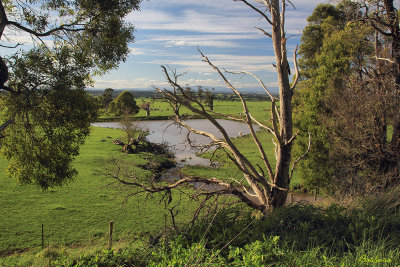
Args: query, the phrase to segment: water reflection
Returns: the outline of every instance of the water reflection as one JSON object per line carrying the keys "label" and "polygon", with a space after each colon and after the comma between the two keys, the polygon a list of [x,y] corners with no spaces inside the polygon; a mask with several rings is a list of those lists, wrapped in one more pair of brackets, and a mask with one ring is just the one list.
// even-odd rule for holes
{"label": "water reflection", "polygon": [[[155,121],[139,121],[132,123],[137,127],[143,130],[147,130],[149,134],[147,137],[150,142],[157,143],[166,143],[174,154],[178,163],[186,165],[209,165],[209,160],[204,159],[196,156],[197,150],[190,146],[187,141],[188,130],[179,126],[171,121],[163,120],[157,120]],[[250,133],[247,125],[241,122],[225,120],[217,120],[224,128],[230,137],[236,137],[241,135],[245,135]],[[222,135],[212,123],[205,119],[200,120],[189,120],[185,122],[193,128],[209,132],[221,139]],[[189,137],[192,143],[196,145],[203,145],[210,142],[210,138],[200,135],[190,133]],[[98,122],[92,124],[93,126],[111,128],[122,128],[122,125],[118,122]],[[255,127],[256,131],[260,127]]]}

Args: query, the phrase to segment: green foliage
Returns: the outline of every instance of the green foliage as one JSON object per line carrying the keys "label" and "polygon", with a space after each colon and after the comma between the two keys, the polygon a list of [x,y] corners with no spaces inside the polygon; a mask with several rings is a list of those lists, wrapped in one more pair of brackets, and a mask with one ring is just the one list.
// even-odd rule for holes
{"label": "green foliage", "polygon": [[268,239],[264,236],[263,242],[258,240],[249,244],[247,244],[242,248],[239,247],[233,248],[231,246],[228,257],[232,262],[233,265],[252,266],[262,266],[271,265],[283,261],[282,258],[285,258],[285,253],[281,249],[278,244],[279,236],[270,236]]}
{"label": "green foliage", "polygon": [[[328,93],[327,89],[330,77],[335,76],[334,70],[325,65],[330,62],[325,61],[327,56],[329,61],[339,59],[335,54],[326,55],[322,52],[325,43],[329,43],[331,33],[334,28],[343,28],[343,13],[334,6],[327,4],[316,6],[313,13],[308,19],[309,25],[305,28],[300,49],[301,59],[299,63],[303,75],[309,79],[302,81],[299,85],[298,93],[294,98],[294,126],[302,133],[295,144],[293,151],[295,158],[302,154],[307,150],[308,144],[308,137],[307,132],[311,133],[312,141],[312,145],[310,153],[300,163],[298,170],[304,186],[312,189],[316,187],[324,187],[329,181],[332,171],[329,160],[327,156],[330,148],[326,135],[328,134],[322,124],[319,114],[326,111],[323,104],[324,96]],[[349,63],[346,59],[342,59],[343,64],[340,67],[336,64],[339,71],[346,68]]]}
{"label": "green foliage", "polygon": [[[52,266],[190,266],[202,265],[221,266],[367,266],[380,266],[384,265],[395,266],[400,262],[399,240],[400,232],[398,228],[399,213],[393,212],[372,216],[364,210],[365,205],[358,208],[346,208],[336,205],[332,205],[324,209],[308,205],[293,205],[279,209],[265,218],[258,218],[251,215],[249,210],[240,206],[231,206],[225,209],[220,209],[198,221],[191,227],[176,234],[171,233],[162,243],[152,246],[138,240],[122,249],[108,250],[100,250],[75,256],[69,255],[64,251],[46,250],[40,254],[40,258],[51,257]],[[20,256],[13,261],[11,257],[0,260],[0,264],[7,266],[18,266]],[[226,234],[218,235],[219,231]],[[371,199],[368,203],[375,202]]]}
{"label": "green foliage", "polygon": [[[365,242],[376,243],[384,241],[388,249],[395,249],[400,240],[398,237],[400,233],[400,229],[396,228],[395,221],[399,219],[400,214],[392,212],[384,215],[378,214],[372,215],[359,208],[345,208],[334,204],[324,209],[308,205],[299,204],[278,209],[265,218],[259,219],[252,217],[250,213],[238,207],[219,210],[216,217],[208,216],[196,223],[186,234],[183,243],[188,244],[196,243],[203,239],[207,240],[207,248],[220,248],[229,242],[230,246],[237,248],[242,248],[242,250],[233,249],[238,253],[252,250],[244,248],[256,241],[261,242],[253,244],[261,250],[268,249],[274,255],[280,255],[279,248],[288,248],[292,251],[307,251],[311,248],[325,248],[332,255],[342,256],[347,253],[352,253]],[[220,255],[229,256],[228,251],[221,251]],[[269,244],[261,245],[262,241]],[[259,253],[262,255],[267,253]]]}
{"label": "green foliage", "polygon": [[318,69],[318,63],[315,59],[315,55],[319,53],[324,41],[334,30],[343,28],[345,21],[345,14],[341,9],[329,4],[319,4],[314,10],[311,16],[307,18],[309,25],[304,29],[301,41],[302,41],[299,52],[301,56],[299,61],[299,65],[301,68],[301,74],[306,77],[309,78],[313,70]]}
{"label": "green foliage", "polygon": [[91,75],[103,73],[118,66],[119,62],[125,60],[128,53],[128,43],[133,41],[133,27],[125,21],[126,14],[138,8],[139,0],[123,1],[97,1],[93,0],[63,1],[41,0],[43,1],[4,1],[0,4],[5,8],[7,19],[17,31],[29,33],[34,39],[40,37],[40,41],[53,41],[52,47],[36,44],[32,51],[15,53],[8,58],[4,73],[9,67],[10,80],[0,89],[6,91],[1,100],[1,121],[12,122],[5,133],[5,139],[0,141],[2,154],[10,160],[9,174],[22,183],[32,183],[44,189],[69,182],[78,173],[71,165],[73,159],[78,155],[79,147],[89,133],[89,125],[97,116],[97,103],[83,91],[92,84]]}
{"label": "green foliage", "polygon": [[99,100],[105,109],[108,110],[108,108],[110,104],[113,100],[113,96],[112,95],[114,90],[111,88],[106,88],[103,93],[103,94],[99,96]]}
{"label": "green foliage", "polygon": [[83,69],[71,63],[71,54],[74,52],[64,47],[49,53],[44,47],[13,57],[13,73],[9,83],[13,87],[18,88],[18,95],[7,94],[1,98],[2,118],[14,118],[14,123],[9,126],[1,143],[1,152],[10,162],[8,173],[22,183],[33,183],[44,189],[70,181],[78,173],[71,165],[72,161],[79,153],[79,145],[83,143],[89,133],[90,123],[95,121],[98,108],[94,99],[88,95],[84,90],[88,73]]}
{"label": "green foliage", "polygon": [[163,244],[162,250],[157,253],[157,251],[153,252],[153,259],[149,261],[148,266],[180,266],[189,265],[187,266],[205,265],[209,264],[213,265],[222,266],[226,265],[226,261],[214,251],[206,249],[204,242],[197,243],[193,243],[188,246],[184,246],[180,236],[173,239],[168,245]]}
{"label": "green foliage", "polygon": [[[74,266],[78,267],[82,266],[117,266],[121,267],[130,266],[144,266],[145,262],[150,259],[146,258],[152,255],[144,249],[136,249],[134,250],[129,248],[127,249],[115,251],[111,249],[107,250],[100,251],[94,254],[88,255],[83,255],[77,259],[69,262],[67,266]],[[64,259],[64,262],[55,262],[55,264],[60,263],[60,266],[66,266],[63,264],[69,261]]]}
{"label": "green foliage", "polygon": [[298,172],[305,187],[312,189],[320,187],[327,188],[335,169],[329,156],[332,149],[332,144],[329,140],[333,130],[327,127],[330,121],[331,107],[329,102],[337,96],[345,92],[344,86],[346,82],[344,76],[365,65],[363,57],[371,53],[372,46],[367,37],[372,33],[368,25],[348,20],[357,13],[352,3],[344,1],[339,6],[334,6],[327,4],[317,6],[312,15],[308,18],[309,24],[305,29],[300,48],[301,59],[299,63],[303,77],[298,90],[294,97],[294,126],[301,132],[294,147],[295,158],[303,154],[307,149],[309,140],[307,132],[311,134],[311,149],[306,158],[299,163]]}
{"label": "green foliage", "polygon": [[[82,56],[77,60],[76,64],[82,66],[98,67],[97,71],[103,73],[109,69],[117,67],[121,60],[125,60],[128,53],[128,43],[133,41],[133,26],[125,21],[125,17],[133,10],[138,10],[140,1],[136,0],[122,1],[103,1],[89,0],[67,1],[40,0],[42,1],[6,1],[4,4],[7,12],[8,20],[17,22],[28,28],[36,34],[45,36],[52,36],[56,42],[72,48],[79,52]],[[59,25],[61,20],[63,25]]]}
{"label": "green foliage", "polygon": [[110,107],[110,111],[114,113],[119,116],[123,114],[127,114],[134,115],[138,113],[140,109],[138,105],[137,105],[134,97],[131,93],[127,91],[123,91],[118,97],[111,102]]}

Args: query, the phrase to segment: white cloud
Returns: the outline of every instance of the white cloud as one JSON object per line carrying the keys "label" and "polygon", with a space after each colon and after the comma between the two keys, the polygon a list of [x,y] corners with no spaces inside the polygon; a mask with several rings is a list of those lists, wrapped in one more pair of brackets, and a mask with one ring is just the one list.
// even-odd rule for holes
{"label": "white cloud", "polygon": [[219,10],[227,12],[229,11],[236,10],[241,8],[241,4],[236,2],[232,0],[201,0],[203,1],[195,0],[171,0],[167,1],[163,0],[154,0],[152,1],[157,2],[157,6],[161,7],[180,6],[184,5],[185,6],[192,6],[190,7],[196,6],[197,8],[201,8],[209,10]]}
{"label": "white cloud", "polygon": [[[226,68],[227,70],[234,71],[248,71],[255,72],[259,71],[266,72],[274,72],[275,70],[272,64],[275,60],[275,56],[255,56],[241,55],[219,54],[209,54],[207,56],[214,65],[222,69]],[[169,65],[174,66],[182,71],[200,73],[209,73],[213,70],[209,65],[201,60],[200,56],[194,56],[190,57],[171,59],[156,59],[152,61],[140,62],[143,63],[148,63],[162,65]]]}
{"label": "white cloud", "polygon": [[211,40],[190,40],[192,41],[186,40],[169,40],[171,41],[166,41],[165,46],[168,47],[178,47],[182,46],[197,47],[195,46],[204,47],[238,47],[238,44],[234,42],[221,41]]}
{"label": "white cloud", "polygon": [[145,55],[146,53],[147,52],[142,49],[134,47],[130,47],[129,49],[129,53],[132,55]]}
{"label": "white cloud", "polygon": [[193,7],[181,10],[167,11],[168,10],[162,11],[158,8],[142,8],[142,12],[134,12],[129,15],[128,20],[132,22],[138,30],[155,30],[184,31],[210,33],[247,33],[257,22],[257,18],[240,10],[231,13],[229,12],[223,12],[220,10],[210,9],[194,10]]}
{"label": "white cloud", "polygon": [[[176,0],[172,1],[154,0],[151,3],[143,4],[142,11],[132,13],[129,18],[138,29],[155,30],[184,31],[208,33],[249,33],[255,26],[269,29],[270,27],[264,19],[260,19],[260,15],[242,3],[231,0],[204,0],[200,1],[196,0]],[[306,24],[306,19],[318,3],[323,2],[318,0],[300,0],[296,1],[292,1],[296,7],[294,10],[290,5],[287,9],[286,22],[286,29],[288,34],[296,34],[300,33]]]}
{"label": "white cloud", "polygon": [[238,42],[238,40],[247,40],[263,38],[265,37],[256,32],[249,34],[217,34],[179,35],[161,35],[152,36],[148,39],[144,41],[139,41],[138,43],[144,43],[148,44],[155,43],[164,44],[165,47],[178,47],[182,46],[197,47],[224,47],[229,48],[238,47],[242,46]]}
{"label": "white cloud", "polygon": [[163,87],[167,85],[167,83],[162,81],[158,81],[150,78],[138,78],[136,79],[128,80],[122,79],[118,80],[106,79],[108,80],[102,79],[96,79],[95,88],[106,88],[108,87],[116,89],[133,88],[144,88],[159,87]]}
{"label": "white cloud", "polygon": [[212,76],[215,74],[208,72],[199,72],[199,75],[206,76]]}

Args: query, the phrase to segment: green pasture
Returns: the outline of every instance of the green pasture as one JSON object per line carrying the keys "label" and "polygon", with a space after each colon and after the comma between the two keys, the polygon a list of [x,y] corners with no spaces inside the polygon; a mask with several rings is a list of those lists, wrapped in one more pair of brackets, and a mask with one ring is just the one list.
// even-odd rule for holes
{"label": "green pasture", "polygon": [[[111,184],[112,181],[106,179],[100,175],[96,174],[96,170],[101,170],[103,164],[102,160],[108,158],[113,155],[118,157],[120,146],[112,145],[112,140],[123,135],[121,131],[113,129],[93,128],[91,135],[87,140],[74,164],[79,173],[78,177],[67,185],[43,191],[30,185],[20,185],[6,176],[5,172],[7,163],[5,159],[0,159],[0,186],[1,190],[0,199],[1,206],[0,243],[0,252],[19,250],[41,246],[41,224],[44,224],[45,245],[65,245],[83,243],[101,243],[107,234],[109,222],[113,220],[115,227],[115,240],[131,237],[136,237],[157,232],[164,228],[164,214],[169,214],[160,200],[160,196],[148,197],[142,195],[131,197],[124,206],[125,197],[133,190],[125,189]],[[193,210],[197,203],[182,195],[182,200],[184,204],[179,207],[180,211],[176,218],[178,223],[187,222],[193,214]],[[137,164],[143,163],[149,155],[140,154],[138,155],[125,155]],[[169,215],[167,225],[171,225]],[[174,196],[179,199],[178,193]]]}
{"label": "green pasture", "polygon": [[[185,173],[209,178],[214,177],[225,180],[232,181],[232,178],[239,181],[244,177],[241,173],[237,171],[237,167],[220,152],[218,157],[214,157],[221,165],[217,168],[211,168],[203,166],[188,166],[183,169]],[[259,152],[251,136],[245,136],[241,138],[235,138],[234,142],[242,153],[247,156],[250,162],[256,162],[263,170],[267,174],[265,166],[260,157]],[[257,119],[258,121],[267,125],[271,125],[271,102],[263,101],[246,101],[249,110],[253,117]],[[226,101],[216,100],[214,103],[214,113],[227,114],[235,116],[243,116],[243,104],[239,101]],[[258,136],[267,154],[267,156],[274,170],[275,162],[275,158],[274,153],[275,147],[272,141],[273,139],[272,135],[264,131],[259,131]],[[155,110],[150,112],[150,117],[171,116],[172,114],[172,109],[169,104],[159,99],[152,102],[152,106]],[[298,186],[301,182],[294,176],[291,185],[292,188]],[[145,111],[141,109],[135,117],[145,117]],[[143,98],[139,98],[136,100],[139,105],[142,101],[152,101],[149,99]],[[193,114],[186,109],[182,109],[182,114]],[[211,152],[203,156],[207,158],[211,157]]]}
{"label": "green pasture", "polygon": [[[144,101],[150,102],[151,107],[150,118],[146,118],[146,113],[144,109],[140,109],[139,113],[134,116],[134,118],[139,119],[152,119],[161,118],[165,119],[173,115],[173,111],[171,106],[166,102],[160,99],[157,99],[153,101],[149,98],[137,98],[135,102],[139,105]],[[248,107],[252,116],[261,122],[268,124],[270,123],[271,113],[271,102],[263,101],[247,101]],[[214,100],[214,112],[227,115],[227,114],[237,116],[243,115],[243,107],[241,101],[228,101]],[[106,119],[115,118],[112,113],[103,113],[101,116],[102,119]],[[181,114],[193,115],[194,114],[187,109],[183,107],[181,109]]]}
{"label": "green pasture", "polygon": [[[165,208],[160,196],[147,197],[143,195],[136,195],[132,197],[125,203],[125,197],[133,191],[114,184],[98,173],[104,165],[103,160],[115,156],[121,155],[120,146],[112,145],[112,140],[123,137],[123,132],[119,130],[93,127],[90,136],[81,148],[80,154],[75,161],[74,165],[79,173],[75,180],[64,186],[43,191],[31,185],[19,185],[6,175],[7,160],[0,159],[1,214],[0,235],[0,253],[37,247],[41,246],[41,224],[44,224],[45,245],[67,245],[83,243],[106,243],[109,222],[113,220],[115,227],[114,238],[118,240],[139,237],[158,232],[164,227],[164,218],[167,214],[167,225],[171,224],[169,213]],[[196,167],[185,167],[184,171],[191,174],[224,179],[243,179],[234,165],[228,162],[224,156],[218,159],[222,164],[219,168]],[[193,212],[198,203],[179,193],[175,193],[175,199],[181,199],[180,211],[176,217],[178,223],[188,222],[192,217]],[[257,149],[249,135],[241,138],[236,138],[235,142],[242,151],[252,161],[261,163]],[[249,101],[248,105],[254,116],[261,121],[268,122],[270,102]],[[241,102],[215,101],[215,111],[220,113],[237,115],[242,112]],[[272,136],[261,130],[258,134],[271,160],[271,164],[274,165],[274,146],[272,142]],[[172,111],[167,103],[157,100],[154,104],[155,111],[152,111],[151,116],[160,116]],[[125,155],[135,164],[145,164],[152,155],[143,153],[136,155]],[[149,175],[148,171],[139,169],[138,174],[144,176]],[[145,116],[143,109],[136,116]],[[174,206],[175,201],[169,205]]]}
{"label": "green pasture", "polygon": [[[210,158],[214,161],[218,161],[217,167],[212,168],[204,166],[187,166],[183,168],[184,172],[191,175],[210,178],[214,177],[220,179],[228,181],[242,181],[243,177],[243,174],[239,172],[237,168],[223,152],[221,151],[214,153],[211,152],[201,155],[206,158]],[[263,171],[266,177],[268,174],[265,165],[262,160],[258,149],[251,136],[247,134],[246,136],[235,138],[233,139],[234,143],[242,153],[247,157],[250,162],[254,164],[259,171]],[[275,147],[272,135],[263,130],[257,132],[257,135],[262,145],[273,170],[275,172]],[[295,172],[290,185],[292,189],[297,187],[302,183],[296,176]]]}

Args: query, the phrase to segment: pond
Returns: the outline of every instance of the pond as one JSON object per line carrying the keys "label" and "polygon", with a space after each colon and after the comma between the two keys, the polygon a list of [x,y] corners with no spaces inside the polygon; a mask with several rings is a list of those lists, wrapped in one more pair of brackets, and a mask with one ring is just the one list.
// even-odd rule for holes
{"label": "pond", "polygon": [[[150,142],[157,143],[166,143],[174,154],[178,164],[184,162],[185,165],[208,165],[210,161],[196,156],[197,150],[190,146],[187,141],[188,130],[179,126],[172,121],[166,120],[156,120],[154,121],[139,121],[133,122],[133,125],[143,130],[147,130],[150,134],[146,137]],[[245,123],[221,119],[217,120],[225,129],[230,137],[237,137],[241,135],[245,135],[250,133],[248,127]],[[220,138],[222,135],[216,127],[212,123],[205,119],[201,119],[197,120],[190,120],[184,121],[193,128],[209,132]],[[209,143],[210,139],[207,137],[191,133],[190,133],[189,137],[192,143],[196,145],[203,145]],[[122,128],[122,125],[118,122],[99,122],[91,124],[97,127],[118,128]],[[254,126],[257,131],[259,126]]]}
{"label": "pond", "polygon": [[[200,165],[207,166],[210,164],[209,160],[196,156],[197,151],[188,145],[186,138],[188,130],[180,127],[171,121],[161,120],[157,121],[137,121],[132,124],[141,129],[149,131],[148,140],[155,143],[167,143],[174,154],[178,164],[177,168],[172,169],[164,176],[168,179],[177,175],[175,172],[179,171],[179,168],[185,165]],[[240,122],[225,120],[218,120],[228,133],[230,137],[237,137],[241,135],[249,134],[250,132],[246,124]],[[190,120],[186,121],[191,127],[212,133],[218,137],[222,136],[218,129],[207,120],[203,119],[204,120]],[[286,203],[299,202],[306,201],[304,202],[315,203],[314,196],[308,193],[293,193],[292,200],[289,194]],[[209,143],[210,139],[209,138],[191,133],[189,138],[198,145]],[[122,125],[118,122],[100,122],[92,124],[93,126],[111,128],[122,128]],[[201,183],[195,183],[194,186],[209,191],[218,189],[218,187]],[[325,199],[320,197],[317,201],[322,203]],[[257,130],[260,128],[255,125],[255,129]]]}

